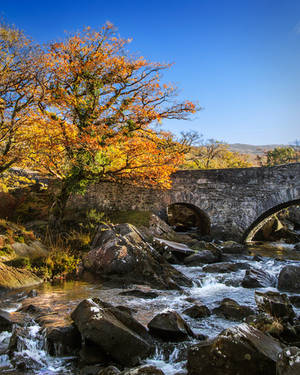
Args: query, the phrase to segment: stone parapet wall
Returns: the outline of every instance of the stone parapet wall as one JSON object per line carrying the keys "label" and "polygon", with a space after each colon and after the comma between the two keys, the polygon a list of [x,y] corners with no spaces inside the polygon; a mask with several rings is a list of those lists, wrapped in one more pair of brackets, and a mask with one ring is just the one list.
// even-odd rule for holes
{"label": "stone parapet wall", "polygon": [[146,189],[133,186],[104,183],[91,186],[85,196],[72,197],[70,204],[83,208],[95,208],[99,210],[135,210],[152,211],[166,218],[166,208],[173,203],[188,203],[196,206],[207,213],[211,221],[213,233],[221,232],[231,234],[232,238],[239,239],[252,223],[265,212],[283,203],[300,199],[300,163],[272,167],[212,170],[186,170],[178,171],[172,175],[172,188],[168,190]]}

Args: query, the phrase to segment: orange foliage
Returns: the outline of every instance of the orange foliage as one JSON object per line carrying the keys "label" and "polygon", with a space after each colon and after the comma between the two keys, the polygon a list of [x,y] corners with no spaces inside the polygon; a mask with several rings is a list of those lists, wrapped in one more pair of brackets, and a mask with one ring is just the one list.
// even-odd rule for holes
{"label": "orange foliage", "polygon": [[76,191],[83,191],[88,184],[95,181],[127,182],[143,185],[157,186],[166,188],[170,186],[170,175],[182,161],[182,147],[172,139],[171,134],[155,130],[155,126],[165,119],[185,119],[199,109],[190,101],[175,103],[176,89],[171,85],[161,84],[161,72],[171,65],[149,62],[141,57],[134,57],[125,52],[124,47],[130,41],[115,36],[112,24],[107,24],[99,31],[92,31],[88,28],[68,38],[63,42],[51,44],[44,56],[42,69],[47,70],[47,81],[43,86],[43,101],[38,108],[31,112],[31,134],[36,134],[32,141],[32,149],[35,150],[32,160],[32,167],[59,177],[61,184],[60,204],[62,210],[70,193]]}
{"label": "orange foliage", "polygon": [[16,28],[5,25],[0,25],[0,174],[4,172],[16,163],[20,166],[25,166],[31,151],[30,142],[32,138],[30,113],[33,108],[41,98],[41,93],[39,81],[42,75],[40,61],[39,59],[40,55],[39,51],[25,35]]}

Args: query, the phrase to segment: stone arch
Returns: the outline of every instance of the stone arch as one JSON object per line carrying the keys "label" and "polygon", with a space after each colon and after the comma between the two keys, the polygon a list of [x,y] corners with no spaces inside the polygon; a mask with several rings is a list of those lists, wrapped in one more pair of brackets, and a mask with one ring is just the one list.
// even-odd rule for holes
{"label": "stone arch", "polygon": [[170,204],[167,208],[167,218],[169,225],[177,227],[177,230],[181,232],[180,227],[181,225],[183,230],[187,230],[193,227],[199,231],[201,235],[206,235],[210,234],[211,226],[211,222],[209,217],[206,212],[202,210],[198,207],[190,203],[182,202],[177,202]]}
{"label": "stone arch", "polygon": [[267,223],[273,215],[277,213],[286,208],[293,206],[300,206],[300,199],[292,199],[294,200],[287,201],[283,203],[276,205],[269,209],[264,212],[255,220],[253,222],[246,230],[243,235],[243,239],[242,237],[243,242],[249,242],[253,239],[255,235],[263,226],[263,225]]}

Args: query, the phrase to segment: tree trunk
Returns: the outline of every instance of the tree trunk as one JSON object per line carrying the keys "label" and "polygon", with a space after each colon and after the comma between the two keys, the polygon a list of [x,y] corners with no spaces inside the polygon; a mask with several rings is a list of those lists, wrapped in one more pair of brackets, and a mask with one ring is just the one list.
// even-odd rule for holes
{"label": "tree trunk", "polygon": [[54,202],[50,211],[50,216],[49,220],[50,226],[54,228],[58,228],[62,223],[65,213],[67,202],[71,194],[71,192],[69,188],[69,185],[65,182],[64,182],[61,189],[59,193],[55,198]]}

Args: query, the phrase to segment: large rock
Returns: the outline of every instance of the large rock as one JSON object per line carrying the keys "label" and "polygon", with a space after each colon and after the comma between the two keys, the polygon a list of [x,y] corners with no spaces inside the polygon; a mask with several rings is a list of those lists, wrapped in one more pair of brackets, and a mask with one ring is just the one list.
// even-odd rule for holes
{"label": "large rock", "polygon": [[77,328],[73,324],[68,326],[56,327],[47,327],[44,334],[46,339],[46,348],[50,355],[55,356],[62,356],[73,355],[78,352],[81,347],[81,336]]}
{"label": "large rock", "polygon": [[183,286],[191,286],[192,282],[168,263],[165,259],[144,240],[141,235],[135,227],[129,224],[109,225],[104,224],[99,226],[97,233],[92,244],[93,249],[88,253],[83,262],[84,269],[87,270],[100,277],[109,277],[126,284],[135,283],[140,283],[147,284],[155,288],[170,289],[178,288],[178,285]]}
{"label": "large rock", "polygon": [[250,316],[246,318],[246,322],[252,326],[256,328],[262,332],[267,333],[279,340],[283,343],[287,345],[300,345],[299,337],[300,331],[296,325],[292,324],[288,321],[284,321],[284,319],[274,317],[269,314],[260,312],[259,314]]}
{"label": "large rock", "polygon": [[245,245],[237,243],[233,241],[229,241],[224,243],[223,242],[222,251],[224,254],[248,254],[249,252],[248,247]]}
{"label": "large rock", "polygon": [[274,276],[268,272],[260,269],[249,269],[251,270],[246,270],[244,278],[242,281],[241,285],[246,288],[252,288],[271,287],[269,286],[275,287],[276,283],[276,280]]}
{"label": "large rock", "polygon": [[27,257],[31,258],[46,257],[49,253],[49,251],[40,241],[36,240],[32,241],[28,244],[19,242],[12,243],[12,247],[15,253],[18,257]]}
{"label": "large rock", "polygon": [[284,321],[288,321],[292,322],[295,317],[295,313],[293,309],[290,301],[286,294],[281,294],[277,292],[273,292],[271,291],[264,293],[255,290],[255,299],[257,306],[259,310],[268,314],[276,318],[283,319]]}
{"label": "large rock", "polygon": [[276,375],[299,375],[300,373],[300,349],[297,347],[290,347],[286,348],[279,354],[277,364],[276,371]]}
{"label": "large rock", "polygon": [[199,319],[210,316],[211,314],[210,309],[209,311],[208,307],[203,304],[196,304],[184,310],[183,313],[184,314],[190,317],[195,319]]}
{"label": "large rock", "polygon": [[234,262],[220,262],[222,263],[211,264],[204,267],[203,266],[203,271],[210,273],[226,273],[235,272],[241,270],[246,270],[250,268],[249,264],[242,262],[232,263]]}
{"label": "large rock", "polygon": [[3,290],[27,287],[40,284],[43,281],[27,269],[20,269],[8,266],[0,262],[0,291]]}
{"label": "large rock", "polygon": [[[90,299],[81,302],[76,308],[71,315],[83,339],[90,341],[99,347],[99,352],[103,352],[122,365],[129,366],[139,364],[140,359],[144,358],[149,355],[152,350],[152,345],[144,338],[148,335],[146,329],[126,313],[127,317],[123,317],[120,311],[118,317],[116,317],[117,313],[109,310],[112,308],[102,308],[101,305]],[[130,328],[124,324],[126,318],[127,323],[130,323]]]}
{"label": "large rock", "polygon": [[276,362],[279,354],[283,348],[280,342],[252,327],[244,323],[240,325],[225,330],[213,340],[208,341],[192,346],[188,352],[188,361],[187,363],[188,375],[206,375],[210,374],[217,375],[235,375],[239,374],[246,375],[276,375]]}
{"label": "large rock", "polygon": [[7,312],[3,310],[0,310],[0,332],[7,331],[11,332],[15,324],[24,324],[24,316],[21,314],[15,312],[11,313]]}
{"label": "large rock", "polygon": [[286,265],[288,266],[283,267],[279,275],[278,282],[278,289],[284,290],[292,292],[300,292],[300,266],[290,265]]}
{"label": "large rock", "polygon": [[177,259],[181,261],[185,259],[186,257],[195,253],[195,251],[185,244],[177,242],[162,239],[154,237],[153,242],[155,246],[159,249],[162,254],[169,253],[173,254]]}
{"label": "large rock", "polygon": [[217,308],[213,309],[213,313],[219,316],[221,316],[227,319],[232,320],[236,320],[238,321],[243,319],[255,313],[250,307],[242,305],[240,305],[235,301],[229,298],[226,298],[221,301],[219,306]]}
{"label": "large rock", "polygon": [[[80,357],[79,364],[80,366],[84,366],[86,370],[90,370],[90,366],[93,366],[93,371],[95,368],[94,366],[98,366],[100,365],[101,367],[106,366],[111,362],[111,358],[110,358],[103,352],[99,346],[95,344],[88,340],[85,340],[80,351],[79,352],[79,359]],[[88,371],[87,373],[88,375],[92,372]],[[88,368],[86,368],[87,365]]]}
{"label": "large rock", "polygon": [[8,354],[10,358],[13,358],[15,352],[29,349],[28,346],[28,342],[27,338],[28,334],[24,328],[16,326],[13,330],[10,339],[8,347]]}
{"label": "large rock", "polygon": [[184,263],[188,266],[201,266],[204,264],[208,264],[217,262],[221,260],[221,253],[212,251],[210,250],[201,250],[196,253],[188,256],[184,259]]}
{"label": "large rock", "polygon": [[158,337],[166,341],[182,341],[188,339],[190,335],[190,337],[194,337],[194,334],[187,324],[179,314],[173,311],[168,311],[168,312],[157,314],[148,324],[149,331],[153,336]]}
{"label": "large rock", "polygon": [[11,331],[13,326],[14,322],[11,316],[8,312],[1,310],[0,311],[0,332],[5,331]]}

